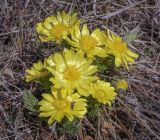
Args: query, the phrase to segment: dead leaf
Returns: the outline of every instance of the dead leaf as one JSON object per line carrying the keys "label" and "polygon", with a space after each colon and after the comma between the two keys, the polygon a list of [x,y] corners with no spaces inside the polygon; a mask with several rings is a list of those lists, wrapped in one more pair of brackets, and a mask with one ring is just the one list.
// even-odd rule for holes
{"label": "dead leaf", "polygon": [[111,123],[104,121],[103,126],[102,124],[102,129],[111,129],[113,127]]}

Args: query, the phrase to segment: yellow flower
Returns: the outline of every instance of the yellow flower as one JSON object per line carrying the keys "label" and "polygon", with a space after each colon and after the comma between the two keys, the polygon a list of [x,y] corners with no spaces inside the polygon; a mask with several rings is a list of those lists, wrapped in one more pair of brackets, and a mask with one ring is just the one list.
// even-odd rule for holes
{"label": "yellow flower", "polygon": [[[49,66],[46,68],[55,76],[49,80],[54,84],[55,89],[56,88],[66,88],[70,91],[69,92],[75,89],[82,95],[87,96],[89,95],[88,88],[89,90],[90,85],[93,81],[97,79],[97,77],[92,75],[96,72],[97,72],[97,67],[93,65],[91,65],[93,61],[94,60],[88,60],[84,58],[84,53],[81,51],[80,51],[76,53],[72,50],[65,50],[63,54],[57,53],[56,54],[51,56],[47,61]],[[51,58],[52,56],[52,60]]]}
{"label": "yellow flower", "polygon": [[128,84],[126,80],[124,79],[119,79],[116,84],[117,89],[127,90],[126,89],[128,88]]}
{"label": "yellow flower", "polygon": [[128,70],[128,64],[126,64],[130,62],[132,63],[134,62],[137,57],[138,59],[138,55],[134,53],[128,48],[127,47],[127,43],[122,40],[122,38],[116,35],[112,32],[108,30],[108,36],[106,38],[105,44],[107,52],[109,53],[107,54],[111,54],[115,56],[115,63],[116,67],[119,67],[123,62],[127,68]]}
{"label": "yellow flower", "polygon": [[37,24],[36,29],[39,35],[40,40],[45,42],[50,41],[56,41],[57,43],[61,42],[64,36],[68,35],[71,31],[71,30],[75,28],[75,26],[79,26],[80,22],[80,20],[77,20],[77,14],[74,14],[71,16],[65,13],[65,11],[61,12],[63,13],[57,13],[57,16],[51,16],[45,19],[45,21]]}
{"label": "yellow flower", "polygon": [[111,106],[111,101],[112,101],[114,100],[116,95],[117,95],[116,92],[113,91],[115,90],[113,86],[112,88],[110,85],[110,83],[98,80],[97,81],[96,83],[91,85],[91,91],[90,91],[92,96],[100,102],[104,104],[109,104],[107,105]]}
{"label": "yellow flower", "polygon": [[83,118],[87,111],[86,106],[87,106],[86,101],[86,99],[80,98],[80,96],[76,93],[70,94],[69,95],[65,89],[58,90],[54,89],[52,89],[52,94],[48,94],[46,93],[42,94],[43,98],[38,104],[40,105],[40,117],[45,117],[49,118],[48,120],[48,124],[52,124],[56,119],[59,123],[65,117],[66,117],[70,120],[68,121],[72,121],[74,117]]}
{"label": "yellow flower", "polygon": [[103,38],[103,33],[98,29],[94,30],[91,34],[90,32],[86,24],[84,26],[83,24],[82,31],[80,31],[79,27],[74,27],[76,28],[72,31],[71,35],[71,39],[70,40],[67,36],[66,40],[77,50],[81,50],[84,51],[85,55],[86,53],[88,57],[93,58],[94,56],[105,57],[107,56],[107,54],[105,50],[104,50],[102,46],[104,45],[103,40],[104,36]]}
{"label": "yellow flower", "polygon": [[36,62],[38,63],[33,63],[33,67],[32,65],[31,69],[27,69],[26,72],[26,82],[29,82],[36,79],[49,75],[49,72],[46,68],[46,60],[45,58],[44,63],[43,63],[40,61]]}

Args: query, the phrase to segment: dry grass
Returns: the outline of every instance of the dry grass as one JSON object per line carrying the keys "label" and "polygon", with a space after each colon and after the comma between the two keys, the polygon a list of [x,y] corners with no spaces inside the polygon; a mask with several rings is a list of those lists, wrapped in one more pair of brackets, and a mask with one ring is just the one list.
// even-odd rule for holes
{"label": "dry grass", "polygon": [[[0,5],[0,75],[0,140],[51,140],[55,139],[55,135],[35,118],[27,113],[22,102],[22,97],[24,89],[28,89],[32,92],[36,92],[35,89],[36,85],[30,84],[25,84],[24,79],[25,69],[38,59],[42,59],[50,54],[52,50],[52,44],[40,44],[36,36],[35,28],[36,23],[42,20],[46,17],[55,13],[60,10],[73,11],[77,11],[84,23],[88,23],[89,27],[92,28],[98,27],[102,28],[105,26],[111,29],[117,33],[123,36],[129,31],[139,26],[144,35],[133,43],[129,47],[140,55],[139,59],[129,72],[122,69],[113,77],[102,74],[102,77],[111,79],[120,76],[126,77],[129,82],[129,88],[125,94],[119,95],[113,108],[109,109],[103,106],[103,113],[99,116],[98,120],[93,122],[86,119],[83,122],[84,127],[80,134],[76,136],[79,139],[92,140],[89,132],[94,132],[92,136],[95,140],[111,139],[115,140],[128,139],[147,140],[156,139],[160,139],[160,55],[160,4],[159,0],[87,0],[43,0],[39,1],[33,0],[1,0]],[[69,136],[65,135],[59,137],[59,139],[66,139],[70,140]]]}

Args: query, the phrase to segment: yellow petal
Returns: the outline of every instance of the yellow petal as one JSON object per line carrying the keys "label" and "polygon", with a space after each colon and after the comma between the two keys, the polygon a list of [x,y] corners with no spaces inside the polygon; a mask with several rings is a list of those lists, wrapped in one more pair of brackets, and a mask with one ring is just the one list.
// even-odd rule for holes
{"label": "yellow petal", "polygon": [[107,32],[108,37],[110,41],[113,41],[113,38],[115,38],[115,36],[113,32],[110,32],[112,31],[108,29]]}
{"label": "yellow petal", "polygon": [[[79,39],[78,39],[75,34],[75,30],[76,29],[72,30],[71,34],[71,38],[75,43],[79,43]],[[73,46],[75,45],[70,44]]]}
{"label": "yellow petal", "polygon": [[120,58],[116,57],[115,59],[115,63],[116,67],[120,67],[121,63],[122,65],[122,60]]}
{"label": "yellow petal", "polygon": [[90,86],[88,85],[88,81],[81,80],[77,82],[77,89],[80,94],[84,96],[89,96],[90,92],[89,94],[89,90]]}
{"label": "yellow petal", "polygon": [[[73,41],[69,38],[66,36],[63,38],[71,45],[75,47],[78,45],[75,41]],[[72,37],[73,37],[73,36],[72,35]]]}
{"label": "yellow petal", "polygon": [[62,79],[58,79],[58,80],[54,78],[50,78],[49,82],[50,80],[54,85],[55,83],[54,87],[58,89],[59,88],[65,87],[66,85],[66,81]]}
{"label": "yellow petal", "polygon": [[48,100],[40,100],[42,101],[38,102],[38,105],[47,106],[51,106],[52,104],[53,103],[46,101]]}
{"label": "yellow petal", "polygon": [[56,69],[60,71],[58,72],[63,72],[66,67],[66,65],[63,58],[61,54],[57,53],[54,55],[54,59],[53,57],[55,64],[56,62]]}
{"label": "yellow petal", "polygon": [[61,96],[63,99],[67,98],[67,95],[69,98],[69,94],[72,94],[73,92],[72,93],[68,93],[66,88],[62,88],[61,91]]}
{"label": "yellow petal", "polygon": [[86,63],[81,66],[80,69],[82,71],[84,71],[90,67],[90,66],[93,62],[92,58],[91,60],[90,58]]}
{"label": "yellow petal", "polygon": [[48,124],[51,125],[56,119],[55,120],[55,116],[57,113],[56,111],[48,120]]}
{"label": "yellow petal", "polygon": [[45,68],[54,75],[57,75],[57,71],[55,71],[55,69],[51,67],[50,68],[49,66]]}
{"label": "yellow petal", "polygon": [[56,65],[52,58],[54,57],[52,56],[51,56],[47,59],[47,64],[48,62],[49,66],[54,67]]}
{"label": "yellow petal", "polygon": [[77,14],[76,13],[72,15],[70,21],[70,26],[74,24],[75,23],[77,18]]}
{"label": "yellow petal", "polygon": [[98,47],[95,47],[95,49],[93,53],[95,54],[93,55],[96,55],[100,57],[107,57],[108,56],[107,51],[102,48]]}
{"label": "yellow petal", "polygon": [[127,52],[127,54],[134,58],[138,58],[138,55],[134,53],[128,49]]}
{"label": "yellow petal", "polygon": [[41,111],[43,111],[47,112],[55,110],[55,107],[53,106],[42,106],[38,109]]}
{"label": "yellow petal", "polygon": [[33,63],[33,67],[37,70],[40,71],[43,67],[43,63],[40,61],[36,62],[38,63]]}
{"label": "yellow petal", "polygon": [[64,116],[64,113],[62,112],[58,112],[55,116],[56,120],[59,122],[61,122]]}
{"label": "yellow petal", "polygon": [[27,69],[26,72],[27,73],[34,76],[35,75],[39,72],[36,72],[38,71],[32,70]]}
{"label": "yellow petal", "polygon": [[50,111],[48,112],[41,112],[39,115],[39,117],[48,117],[53,116],[51,115],[55,113],[55,111]]}
{"label": "yellow petal", "polygon": [[41,23],[37,23],[36,28],[37,32],[39,33],[43,28],[43,24]]}
{"label": "yellow petal", "polygon": [[88,76],[93,74],[98,71],[96,66],[90,66],[87,70],[83,72],[83,76]]}
{"label": "yellow petal", "polygon": [[77,84],[77,89],[78,93],[79,93],[83,96],[89,96],[90,93],[88,93],[90,92],[83,89],[78,85],[80,84]]}
{"label": "yellow petal", "polygon": [[24,81],[28,82],[32,81],[32,80],[31,76],[26,76],[26,80]]}
{"label": "yellow petal", "polygon": [[80,67],[85,63],[84,56],[84,52],[82,51],[78,51],[76,54],[76,56],[75,61],[78,62],[74,64],[78,67]]}
{"label": "yellow petal", "polygon": [[52,103],[53,102],[54,102],[53,96],[50,94],[42,94],[43,98]]}
{"label": "yellow petal", "polygon": [[83,102],[76,102],[74,105],[73,111],[74,109],[74,111],[78,111],[85,110],[87,105],[86,102],[82,101]]}
{"label": "yellow petal", "polygon": [[62,15],[63,23],[66,25],[68,25],[69,17],[68,13],[67,15],[65,11],[62,11]]}
{"label": "yellow petal", "polygon": [[66,115],[69,120],[69,121],[73,121],[73,117],[74,119],[73,114],[74,113],[67,113],[67,115]]}
{"label": "yellow petal", "polygon": [[53,95],[55,101],[58,97],[58,93],[56,92],[58,92],[56,88],[53,86],[51,88],[52,97]]}
{"label": "yellow petal", "polygon": [[39,34],[43,34],[48,35],[50,34],[49,31],[44,28],[43,23],[37,23],[36,30]]}
{"label": "yellow petal", "polygon": [[73,94],[72,96],[71,94],[71,100],[74,101],[79,98],[81,97],[77,94]]}
{"label": "yellow petal", "polygon": [[64,53],[65,60],[67,65],[74,65],[75,63],[75,52],[72,50],[66,50],[65,55]]}
{"label": "yellow petal", "polygon": [[133,63],[134,61],[135,60],[131,57],[126,55],[124,56],[128,61]]}
{"label": "yellow petal", "polygon": [[90,34],[88,28],[86,24],[84,24],[82,30],[82,36],[89,36]]}
{"label": "yellow petal", "polygon": [[94,30],[91,34],[92,37],[96,38],[97,41],[99,41],[99,37],[100,33],[101,33],[99,29],[95,29],[97,30]]}
{"label": "yellow petal", "polygon": [[99,37],[99,40],[98,45],[104,45],[107,39],[107,37],[105,33],[103,32],[102,31]]}
{"label": "yellow petal", "polygon": [[58,11],[57,14],[57,20],[60,22],[62,22],[62,17],[60,13]]}
{"label": "yellow petal", "polygon": [[125,59],[122,59],[123,62],[128,70],[129,70],[128,64],[127,63]]}
{"label": "yellow petal", "polygon": [[75,27],[75,30],[74,30],[76,38],[80,39],[81,38],[81,34],[79,28],[80,27]]}
{"label": "yellow petal", "polygon": [[45,28],[50,29],[52,29],[52,26],[50,21],[51,21],[50,17],[46,18],[46,20],[44,22],[44,24]]}
{"label": "yellow petal", "polygon": [[111,105],[111,101],[108,101],[103,103],[106,104],[107,103],[110,107]]}
{"label": "yellow petal", "polygon": [[44,42],[49,42],[47,41],[55,40],[51,37],[47,37],[39,36],[39,39]]}
{"label": "yellow petal", "polygon": [[49,21],[50,19],[50,22],[54,25],[58,24],[58,21],[56,17],[54,16],[50,16]]}

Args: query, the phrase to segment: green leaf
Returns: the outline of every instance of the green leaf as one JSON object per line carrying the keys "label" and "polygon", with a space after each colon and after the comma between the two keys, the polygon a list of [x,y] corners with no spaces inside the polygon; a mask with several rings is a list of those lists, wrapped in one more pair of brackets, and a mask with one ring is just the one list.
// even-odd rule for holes
{"label": "green leaf", "polygon": [[40,90],[41,88],[46,90],[49,91],[50,91],[50,86],[51,88],[52,84],[49,80],[51,77],[51,75],[47,75],[49,76],[42,77],[38,79],[37,79],[34,81],[38,84],[40,84]]}
{"label": "green leaf", "polygon": [[96,65],[100,73],[101,71],[101,73],[106,72],[112,70],[115,68],[114,61],[114,56],[110,55],[107,57],[102,59],[97,57],[95,60],[94,65]]}
{"label": "green leaf", "polygon": [[24,105],[26,108],[27,109],[32,112],[29,113],[32,114],[38,113],[38,108],[37,110],[38,103],[38,99],[37,101],[36,97],[32,96],[34,95],[32,94],[28,91],[26,91],[28,90],[24,91],[24,93],[22,97]]}
{"label": "green leaf", "polygon": [[127,33],[126,34],[125,39],[124,37],[125,42],[127,42],[129,44],[136,40],[140,37],[141,37],[143,33],[140,32],[140,28],[138,27],[136,27],[136,28]]}

